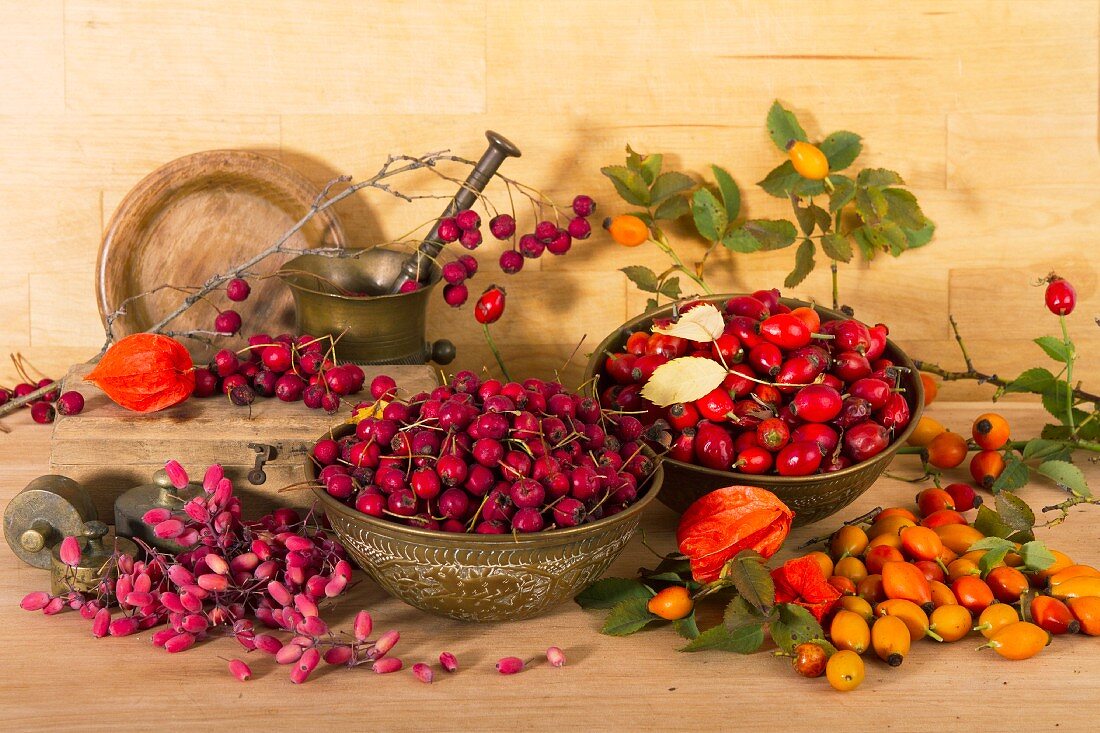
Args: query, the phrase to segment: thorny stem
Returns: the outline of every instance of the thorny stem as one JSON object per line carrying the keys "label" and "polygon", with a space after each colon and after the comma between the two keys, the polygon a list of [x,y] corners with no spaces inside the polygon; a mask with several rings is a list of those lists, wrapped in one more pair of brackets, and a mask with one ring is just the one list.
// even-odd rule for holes
{"label": "thorny stem", "polygon": [[1083,504],[1100,505],[1100,498],[1078,496],[1074,496],[1058,504],[1043,507],[1042,511],[1046,512],[1059,511],[1060,515],[1039,526],[1048,527],[1056,526],[1064,522],[1068,517],[1070,508]]}
{"label": "thorny stem", "polygon": [[[1066,373],[1066,380],[1069,385],[1073,385],[1073,365],[1076,357],[1072,343],[1069,337],[1065,315],[1060,313],[1059,318],[1064,344],[1067,350]],[[1074,422],[1074,401],[1071,399],[1067,401],[1067,423],[1072,433],[1076,433]]]}

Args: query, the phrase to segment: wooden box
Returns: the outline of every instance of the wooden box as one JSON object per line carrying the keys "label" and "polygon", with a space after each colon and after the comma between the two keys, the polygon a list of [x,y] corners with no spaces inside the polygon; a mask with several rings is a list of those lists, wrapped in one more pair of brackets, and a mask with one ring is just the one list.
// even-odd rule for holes
{"label": "wooden box", "polygon": [[[351,400],[346,400],[337,416],[306,408],[302,402],[286,403],[274,398],[258,398],[250,408],[235,406],[222,396],[189,400],[175,407],[151,414],[134,413],[116,405],[98,388],[82,379],[90,370],[89,365],[77,365],[65,377],[65,388],[80,391],[87,401],[83,412],[75,416],[58,416],[53,429],[50,470],[78,481],[89,491],[101,517],[113,518],[113,503],[120,494],[138,484],[151,482],[153,473],[169,459],[177,459],[198,481],[209,465],[218,461],[233,480],[247,516],[253,516],[279,505],[311,506],[313,493],[306,490],[279,492],[283,488],[305,481],[303,462],[309,445],[333,425],[350,416]],[[432,366],[365,366],[367,385],[379,373],[393,376],[402,390],[411,393],[433,389],[438,383]],[[275,456],[262,467],[267,478],[258,486],[247,479],[259,454],[250,444],[272,446]],[[351,399],[370,399],[366,391]]]}

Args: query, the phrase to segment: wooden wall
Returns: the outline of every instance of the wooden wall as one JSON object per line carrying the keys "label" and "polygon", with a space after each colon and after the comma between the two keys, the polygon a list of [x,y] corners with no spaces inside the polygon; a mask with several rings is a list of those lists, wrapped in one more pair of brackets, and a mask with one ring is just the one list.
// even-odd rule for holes
{"label": "wooden wall", "polygon": [[[979,364],[1009,375],[1041,356],[1029,339],[1058,328],[1030,283],[1053,269],[1075,281],[1082,303],[1071,325],[1088,355],[1080,370],[1095,385],[1100,379],[1100,289],[1096,243],[1100,214],[1100,156],[1098,152],[1098,5],[1097,0],[850,2],[504,0],[390,1],[197,0],[137,3],[102,0],[1,0],[0,21],[0,233],[5,275],[0,282],[0,350],[21,352],[52,375],[95,353],[103,338],[94,296],[93,271],[103,225],[125,192],[154,167],[189,152],[224,146],[268,151],[299,167],[319,185],[338,173],[368,176],[389,152],[421,153],[445,147],[476,158],[485,128],[499,129],[524,149],[523,159],[508,162],[506,172],[562,197],[589,191],[610,211],[620,210],[598,168],[619,160],[626,142],[694,172],[715,161],[735,173],[752,216],[783,215],[782,204],[752,186],[779,160],[762,126],[769,104],[778,97],[798,112],[811,135],[845,127],[865,136],[864,162],[899,169],[940,227],[933,245],[903,257],[843,269],[840,294],[867,319],[888,321],[895,336],[917,356],[958,364],[946,317],[955,313]],[[517,372],[549,373],[567,358],[583,334],[591,347],[644,302],[616,269],[631,262],[661,266],[659,253],[617,248],[600,233],[563,258],[544,258],[510,280],[510,311],[495,333]],[[366,196],[344,209],[345,221],[358,243],[396,236],[437,206],[414,208],[381,196]],[[777,285],[790,268],[794,250],[719,259],[710,276],[723,289]],[[459,341],[462,366],[481,365],[487,357],[468,309],[453,314],[439,302],[433,332]],[[827,299],[828,271],[821,267],[795,293]],[[482,267],[489,271],[498,251],[487,245]],[[478,277],[475,287],[506,278],[498,273]],[[951,393],[969,397],[982,391],[959,385]]]}

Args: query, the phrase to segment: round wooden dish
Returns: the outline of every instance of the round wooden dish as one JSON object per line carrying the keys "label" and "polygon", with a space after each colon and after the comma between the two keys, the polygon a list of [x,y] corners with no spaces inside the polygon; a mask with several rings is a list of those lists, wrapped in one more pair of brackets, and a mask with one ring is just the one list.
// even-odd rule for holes
{"label": "round wooden dish", "polygon": [[[212,275],[220,273],[271,246],[306,213],[321,191],[296,171],[272,158],[249,151],[217,150],[197,153],[171,161],[148,175],[127,194],[110,220],[98,256],[96,285],[98,306],[103,320],[127,298],[164,286],[200,286]],[[170,325],[171,330],[212,330],[217,308],[231,307],[241,313],[247,329],[276,333],[293,329],[294,317],[291,295],[277,277],[252,281],[253,293],[245,302],[233,303],[217,291],[210,296],[211,306],[200,302]],[[181,303],[185,293],[168,288],[128,304],[126,314],[114,322],[114,333],[118,337],[147,330]],[[345,246],[345,236],[340,221],[330,210],[319,213],[289,242],[292,247]],[[285,257],[260,264],[260,274],[273,273]]]}

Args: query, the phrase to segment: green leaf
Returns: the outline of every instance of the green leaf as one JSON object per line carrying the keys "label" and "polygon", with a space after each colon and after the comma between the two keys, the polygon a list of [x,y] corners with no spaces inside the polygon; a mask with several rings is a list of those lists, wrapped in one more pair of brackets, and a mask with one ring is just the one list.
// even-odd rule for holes
{"label": "green leaf", "polygon": [[798,182],[803,179],[794,169],[793,164],[788,160],[769,172],[765,178],[757,183],[766,193],[779,198],[787,198]]}
{"label": "green leaf", "polygon": [[829,211],[834,214],[854,198],[856,189],[855,183],[851,178],[841,175],[830,175],[828,178],[833,186],[833,190],[830,194],[829,201]]}
{"label": "green leaf", "polygon": [[904,182],[898,173],[890,170],[878,168],[871,168],[860,171],[857,177],[857,183],[861,186],[865,187],[872,186],[876,187],[898,185],[904,185]]}
{"label": "green leaf", "polygon": [[914,249],[922,247],[930,242],[935,232],[935,224],[926,218],[926,225],[917,230],[907,229],[903,230],[907,240],[909,249]]}
{"label": "green leaf", "polygon": [[833,219],[827,210],[811,202],[808,207],[809,211],[813,216],[819,230],[823,232],[828,231],[833,223]]}
{"label": "green leaf", "polygon": [[704,631],[687,645],[679,650],[683,652],[694,652],[708,650],[720,650],[748,654],[757,651],[764,642],[764,634],[763,623],[757,622],[739,628],[733,631],[728,630],[723,623]]}
{"label": "green leaf", "polygon": [[620,269],[628,278],[632,282],[641,290],[645,292],[657,292],[657,275],[648,267],[636,265],[632,265]]}
{"label": "green leaf", "polygon": [[997,494],[995,498],[996,509],[1002,520],[1006,525],[1017,531],[1029,531],[1034,527],[1035,515],[1027,503],[1011,492],[1004,491]]}
{"label": "green leaf", "polygon": [[876,247],[888,252],[895,257],[900,255],[905,250],[907,243],[904,232],[893,222],[887,220],[873,225],[869,225],[865,227],[868,238]]}
{"label": "green leaf", "polygon": [[1091,493],[1083,473],[1078,467],[1064,460],[1047,460],[1036,467],[1036,472],[1050,479],[1063,488],[1078,496],[1090,497]]}
{"label": "green leaf", "polygon": [[675,195],[687,191],[695,186],[695,181],[685,174],[678,172],[667,172],[659,175],[655,180],[651,188],[651,204],[655,206]]}
{"label": "green leaf", "polygon": [[711,241],[717,241],[722,238],[729,223],[724,209],[721,203],[709,189],[700,188],[692,195],[692,213],[696,228],[701,236]]}
{"label": "green leaf", "polygon": [[660,620],[657,616],[649,612],[647,606],[649,598],[637,597],[631,597],[615,605],[608,616],[601,630],[603,634],[613,636],[624,636],[634,633],[654,621]]}
{"label": "green leaf", "polygon": [[784,108],[777,99],[771,107],[767,116],[767,129],[773,142],[779,150],[786,152],[788,143],[792,140],[807,141],[807,136],[794,114]]}
{"label": "green leaf", "polygon": [[808,275],[815,267],[814,255],[815,247],[811,239],[805,239],[799,246],[796,252],[795,265],[791,273],[785,278],[784,287],[789,289],[797,287]]}
{"label": "green leaf", "polygon": [[868,227],[862,226],[851,231],[852,237],[858,246],[864,259],[868,261],[873,260],[877,250],[871,241],[868,236]]}
{"label": "green leaf", "polygon": [[659,306],[658,300],[655,298],[650,298],[646,300],[646,305],[645,312],[648,313],[657,310]]}
{"label": "green leaf", "polygon": [[729,631],[733,631],[744,626],[764,621],[765,615],[742,596],[737,595],[727,605],[723,614],[723,622]]}
{"label": "green leaf", "polygon": [[784,220],[753,219],[744,222],[743,229],[756,238],[764,250],[769,251],[786,248],[794,242],[797,236],[797,230],[791,222]]}
{"label": "green leaf", "polygon": [[1006,538],[1012,535],[1015,530],[1004,523],[998,513],[984,504],[979,507],[973,526],[979,531],[987,537],[1001,537]]}
{"label": "green leaf", "polygon": [[885,188],[881,192],[887,203],[887,217],[903,228],[914,230],[919,230],[926,224],[926,220],[914,195],[909,191],[898,188]]}
{"label": "green leaf", "polygon": [[647,600],[655,594],[637,579],[611,577],[595,581],[575,597],[575,601],[582,609],[604,609],[611,608],[623,601],[635,598],[642,598]]}
{"label": "green leaf", "polygon": [[1035,438],[1028,441],[1024,446],[1022,456],[1024,460],[1038,460],[1042,461],[1057,460],[1067,460],[1072,453],[1072,449],[1064,443],[1039,438]]}
{"label": "green leaf", "polygon": [[[1042,403],[1045,409],[1053,416],[1062,422],[1068,425],[1068,415],[1072,402],[1072,388],[1066,380],[1055,380],[1042,394]],[[1080,411],[1075,409],[1075,415],[1084,414]]]}
{"label": "green leaf", "polygon": [[1042,542],[1038,541],[1031,541],[1023,544],[1018,552],[1023,560],[1024,567],[1033,571],[1042,571],[1054,564],[1056,558]]}
{"label": "green leaf", "polygon": [[996,567],[1001,564],[1007,554],[1015,549],[1014,543],[1008,543],[1007,547],[1002,546],[986,551],[978,561],[978,568],[980,573],[983,578]]}
{"label": "green leaf", "polygon": [[1004,388],[1004,392],[1023,392],[1042,393],[1054,383],[1055,377],[1049,370],[1039,367],[1026,370]]}
{"label": "green leaf", "polygon": [[798,605],[787,603],[777,604],[778,618],[770,624],[771,635],[777,646],[789,653],[793,653],[796,646],[812,639],[823,638],[824,634],[820,625],[809,611]]}
{"label": "green leaf", "polygon": [[721,244],[731,251],[745,253],[749,253],[759,251],[762,247],[761,242],[742,227],[731,230],[721,240]]}
{"label": "green leaf", "polygon": [[1000,476],[996,478],[989,489],[994,495],[1006,490],[1013,490],[1021,488],[1027,485],[1029,478],[1029,469],[1013,452],[1005,455],[1005,467]]}
{"label": "green leaf", "polygon": [[869,188],[858,187],[855,194],[855,203],[856,211],[865,222],[872,225],[879,223],[888,211],[888,205],[885,197],[881,189],[874,187]]}
{"label": "green leaf", "polygon": [[825,192],[824,184],[822,180],[800,178],[791,189],[791,193],[802,198],[807,198],[815,196],[823,195]]}
{"label": "green leaf", "polygon": [[716,165],[711,165],[712,171],[715,177],[729,223],[735,221],[740,213],[741,201],[739,188],[730,174],[722,168]]}
{"label": "green leaf", "polygon": [[835,232],[831,232],[822,236],[821,245],[823,251],[830,259],[847,263],[850,262],[853,256],[853,251],[850,243],[847,238]]}
{"label": "green leaf", "polygon": [[855,160],[862,150],[861,137],[857,134],[843,130],[832,133],[822,141],[819,147],[828,160],[830,171],[838,171],[849,167]]}
{"label": "green leaf", "polygon": [[626,148],[628,154],[627,161],[627,166],[641,175],[647,186],[652,184],[659,173],[663,163],[663,155],[658,154],[642,156],[632,149],[629,143]]}
{"label": "green leaf", "polygon": [[799,227],[806,236],[811,236],[816,225],[816,219],[813,213],[808,206],[804,207],[799,207],[796,202],[793,207],[794,211]]}
{"label": "green leaf", "polygon": [[654,211],[653,218],[660,220],[674,220],[686,215],[690,212],[690,204],[686,195],[676,195],[662,202]]}
{"label": "green leaf", "polygon": [[1073,430],[1067,425],[1061,425],[1047,424],[1041,429],[1040,436],[1045,439],[1056,440],[1067,440],[1073,436]]}
{"label": "green leaf", "polygon": [[1015,544],[1001,537],[986,537],[971,544],[967,550],[968,552],[979,551],[989,551],[1003,549],[1007,551],[1015,551]]}
{"label": "green leaf", "polygon": [[605,166],[600,171],[611,180],[620,196],[630,204],[641,206],[648,206],[650,202],[650,194],[648,185],[639,171],[623,166]]}
{"label": "green leaf", "polygon": [[750,550],[743,550],[729,564],[729,576],[740,596],[743,600],[763,613],[767,613],[774,603],[775,597],[774,584],[762,557],[757,553]]}
{"label": "green leaf", "polygon": [[684,638],[690,640],[696,639],[700,634],[694,612],[685,617],[674,622],[673,626],[677,633]]}
{"label": "green leaf", "polygon": [[661,284],[660,290],[660,294],[671,299],[678,299],[681,295],[681,289],[679,277],[670,277]]}
{"label": "green leaf", "polygon": [[1073,354],[1071,346],[1061,339],[1053,336],[1042,336],[1034,340],[1051,359],[1063,363],[1067,363],[1071,358]]}

